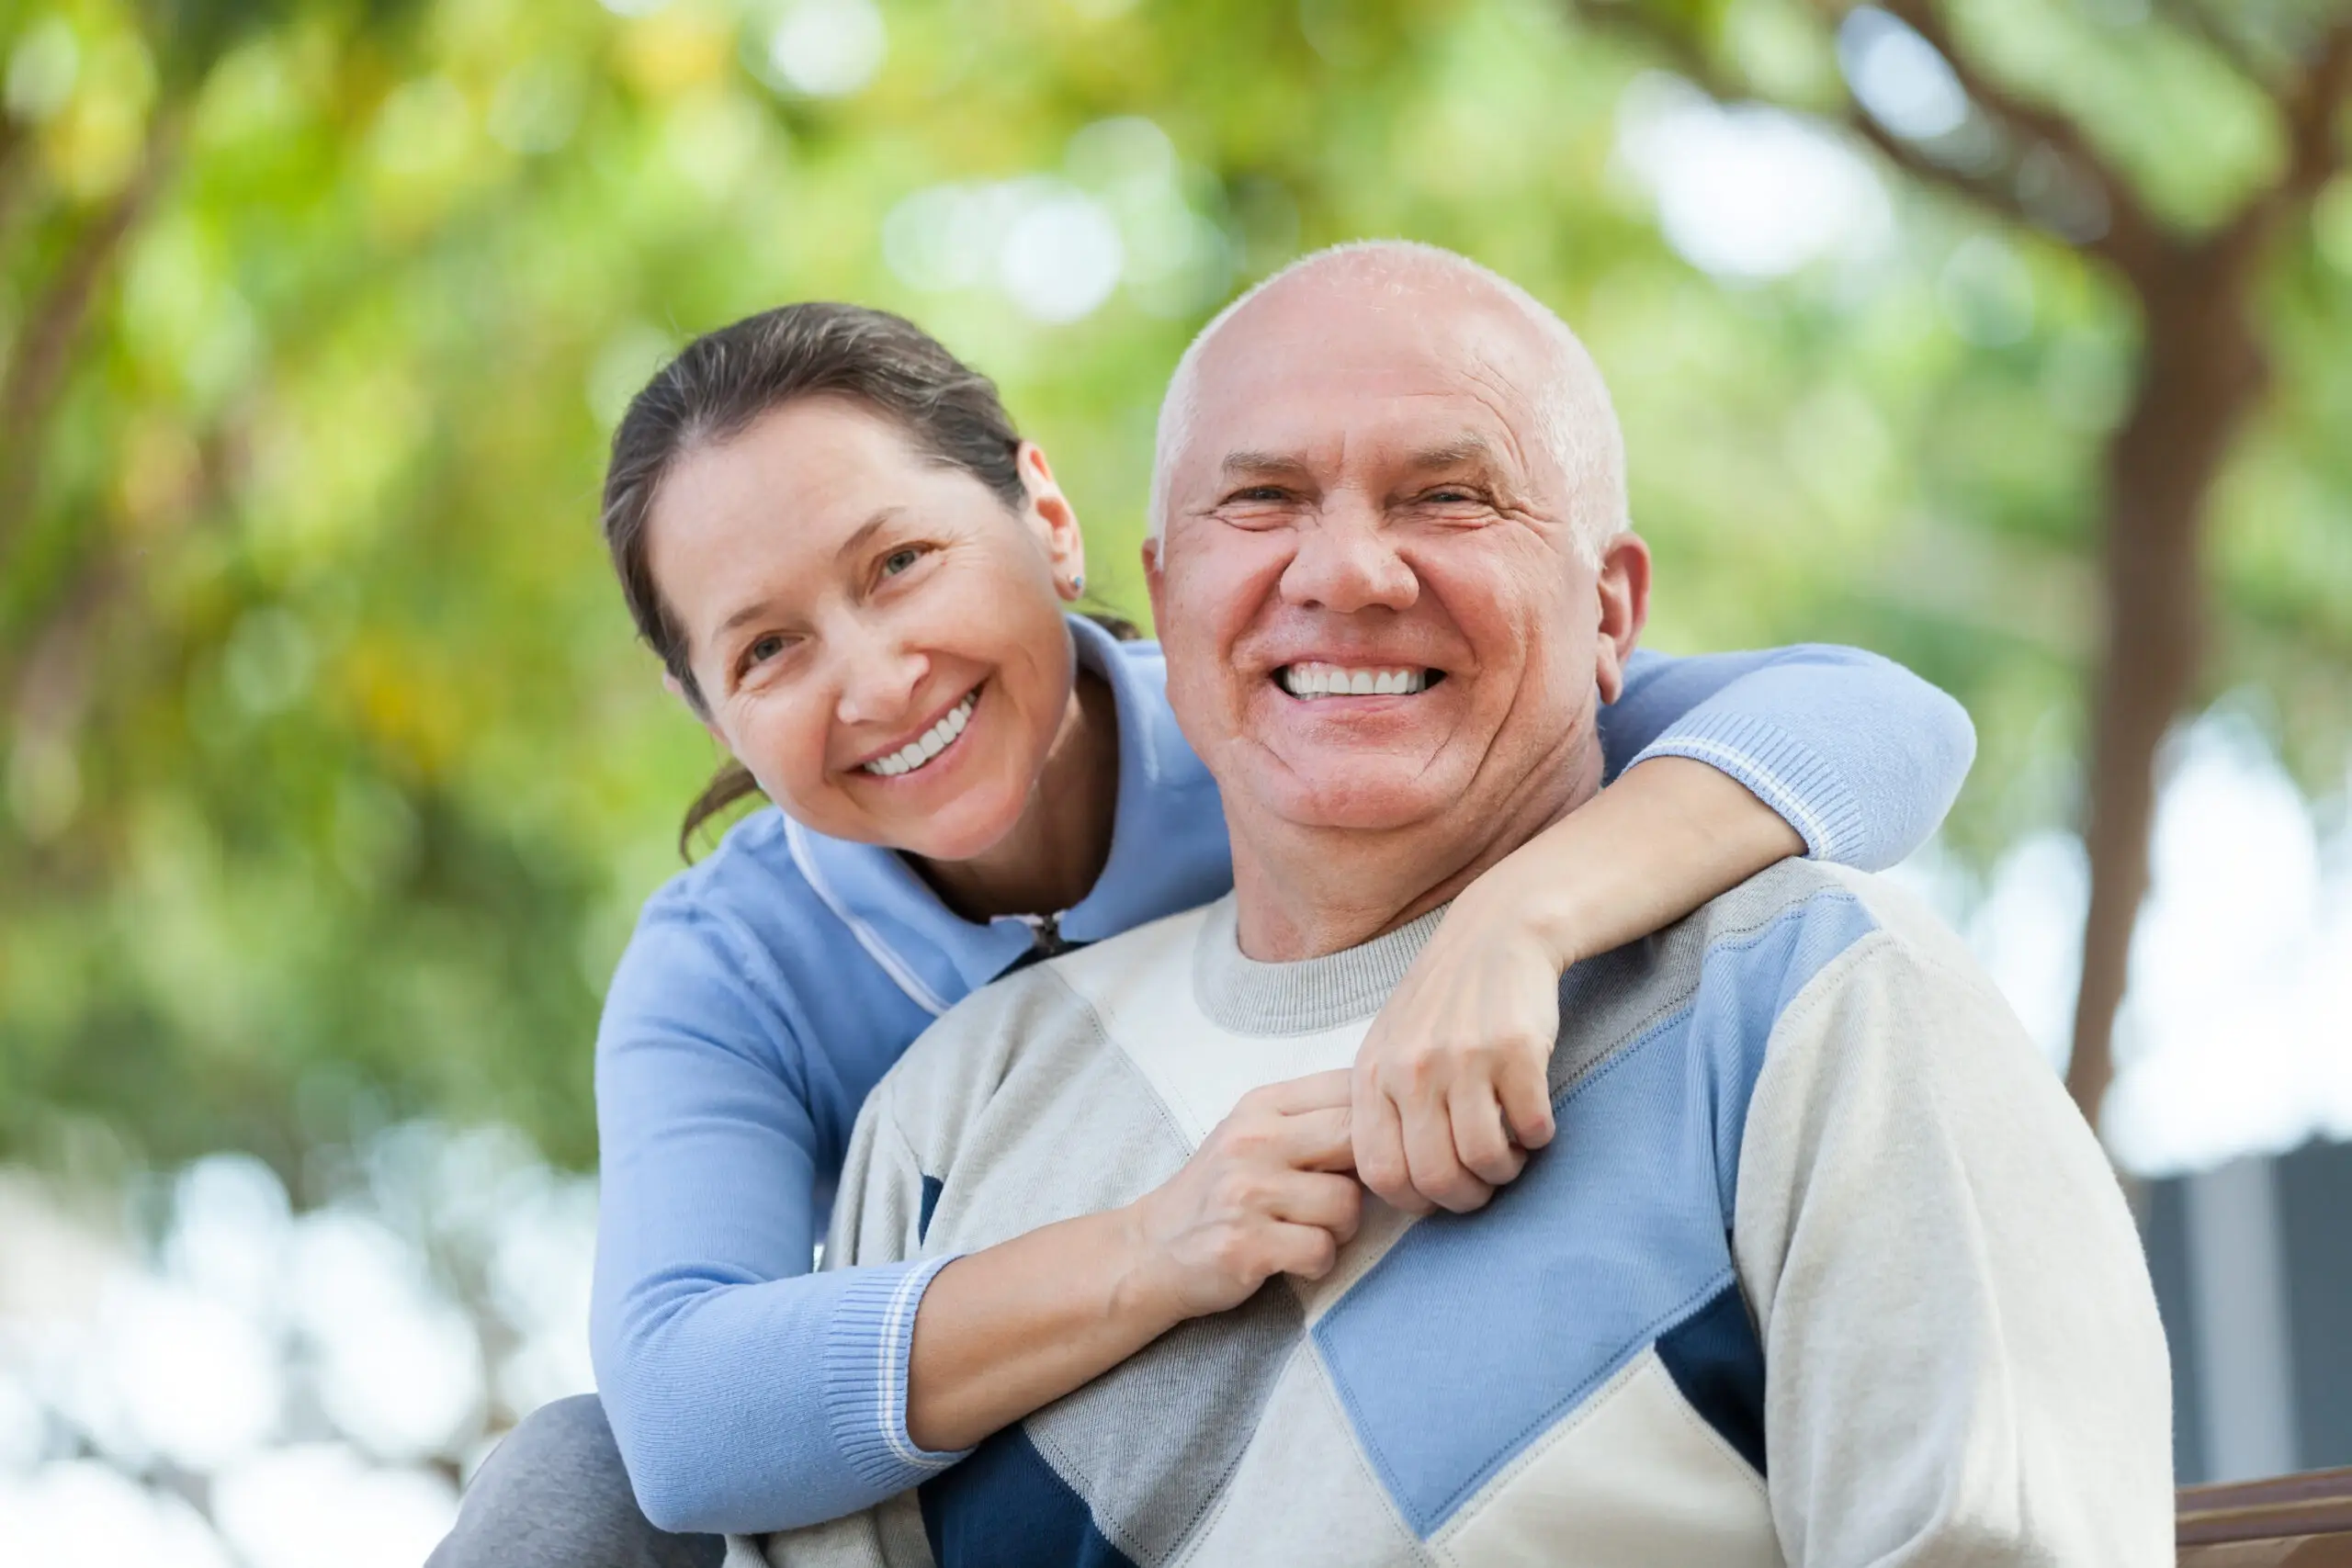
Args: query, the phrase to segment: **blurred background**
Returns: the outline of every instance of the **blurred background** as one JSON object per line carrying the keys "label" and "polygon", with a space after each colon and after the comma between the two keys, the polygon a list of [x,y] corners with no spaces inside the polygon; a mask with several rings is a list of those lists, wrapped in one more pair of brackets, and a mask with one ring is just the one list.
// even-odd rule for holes
{"label": "blurred background", "polygon": [[630,393],[689,335],[785,299],[836,296],[907,311],[996,378],[1079,504],[1106,598],[1144,616],[1136,558],[1157,396],[1183,343],[1223,300],[1307,247],[1397,234],[1454,246],[1523,282],[1583,332],[1615,388],[1660,583],[1650,642],[1678,652],[1838,639],[1897,657],[1964,700],[1981,737],[1974,776],[1938,840],[1903,870],[1974,942],[2136,1184],[2175,1349],[2184,1481],[2351,1461],[2352,1075],[2352,179],[2344,173],[2352,31],[2342,0],[0,0],[0,1560],[279,1567],[421,1562],[488,1442],[538,1402],[589,1386],[583,1324],[594,1201],[590,1058],[600,994],[642,898],[677,866],[675,823],[715,759],[631,637],[594,526],[603,444]]}

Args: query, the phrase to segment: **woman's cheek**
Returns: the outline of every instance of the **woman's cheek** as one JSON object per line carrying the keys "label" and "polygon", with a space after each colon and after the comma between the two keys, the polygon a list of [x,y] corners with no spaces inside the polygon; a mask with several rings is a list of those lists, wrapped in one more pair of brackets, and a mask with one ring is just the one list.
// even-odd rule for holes
{"label": "woman's cheek", "polygon": [[825,736],[821,730],[808,736],[806,705],[797,705],[803,711],[795,713],[795,705],[753,693],[741,694],[733,731],[737,739],[736,756],[780,805],[807,800],[822,779]]}
{"label": "woman's cheek", "polygon": [[772,716],[772,737],[777,768],[797,791],[814,795],[832,782],[826,760],[831,753],[830,716],[822,703],[803,698],[797,700],[779,700],[777,712]]}

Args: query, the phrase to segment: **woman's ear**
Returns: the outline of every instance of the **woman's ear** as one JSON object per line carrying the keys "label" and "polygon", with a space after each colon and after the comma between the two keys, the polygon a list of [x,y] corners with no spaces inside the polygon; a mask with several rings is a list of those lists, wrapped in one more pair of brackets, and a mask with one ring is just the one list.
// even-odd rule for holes
{"label": "woman's ear", "polygon": [[1073,507],[1059,488],[1043,450],[1035,443],[1023,442],[1016,459],[1028,499],[1028,510],[1046,548],[1057,592],[1065,601],[1075,602],[1081,594],[1085,573],[1084,538]]}
{"label": "woman's ear", "polygon": [[665,670],[662,678],[665,690],[684,705],[722,750],[732,754],[725,738],[712,721],[706,710],[686,689],[676,676]]}
{"label": "woman's ear", "polygon": [[1614,703],[1623,691],[1625,669],[1645,624],[1652,565],[1646,544],[1638,536],[1627,531],[1610,540],[1600,561],[1596,583],[1599,603],[1595,674],[1602,702]]}

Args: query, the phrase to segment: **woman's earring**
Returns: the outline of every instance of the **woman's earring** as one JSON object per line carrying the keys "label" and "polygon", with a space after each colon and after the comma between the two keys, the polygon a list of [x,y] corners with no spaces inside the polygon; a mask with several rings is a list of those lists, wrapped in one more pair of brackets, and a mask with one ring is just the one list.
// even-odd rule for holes
{"label": "woman's earring", "polygon": [[1073,575],[1070,585],[1071,597],[1075,598],[1082,595],[1084,591],[1085,580],[1083,573]]}

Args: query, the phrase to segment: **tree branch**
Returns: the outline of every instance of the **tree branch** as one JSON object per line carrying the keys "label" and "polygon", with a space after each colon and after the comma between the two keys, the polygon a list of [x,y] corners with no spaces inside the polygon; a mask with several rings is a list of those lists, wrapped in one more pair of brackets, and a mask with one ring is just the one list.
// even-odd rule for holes
{"label": "tree branch", "polygon": [[129,181],[85,226],[76,238],[46,292],[33,303],[9,360],[0,367],[0,562],[6,558],[34,504],[40,436],[47,414],[63,387],[80,336],[111,265],[161,188],[173,157],[176,121],[161,111],[150,128],[141,164]]}
{"label": "tree branch", "polygon": [[1640,3],[1597,4],[1595,0],[1566,0],[1569,13],[1591,28],[1633,37],[1652,51],[1667,58],[1676,71],[1720,101],[1749,96],[1746,85],[1734,80],[1707,55],[1693,37],[1665,22]]}
{"label": "tree branch", "polygon": [[2296,206],[2315,197],[2345,165],[2344,143],[2337,128],[2340,111],[2352,94],[2352,19],[2337,23],[2324,37],[2316,56],[2278,96],[2279,108],[2287,122],[2290,142],[2289,165],[2277,188],[2288,203]]}
{"label": "tree branch", "polygon": [[2324,35],[2317,49],[2287,83],[2272,91],[2272,106],[2283,123],[2288,144],[2285,168],[2271,185],[2248,198],[2234,216],[2207,243],[2218,254],[2233,257],[2239,265],[2253,265],[2280,223],[2307,207],[2347,163],[2337,121],[2352,93],[2352,19],[2338,23]]}
{"label": "tree branch", "polygon": [[1851,105],[1842,122],[1900,168],[1928,183],[1937,185],[1974,202],[1997,219],[2030,226],[2036,221],[2020,197],[2007,165],[1977,174],[1934,159],[1921,146],[1893,134],[1858,105]]}
{"label": "tree branch", "polygon": [[[1946,30],[1921,5],[1892,0],[1887,6],[1942,53],[1973,102],[2012,134],[2042,141],[2096,185],[2108,211],[2107,231],[2093,239],[2069,242],[2109,260],[2136,279],[2152,262],[2162,240],[2135,197],[2071,122],[2053,113],[2023,104],[2004,89],[1994,87],[1958,53]],[[1969,200],[1999,220],[2040,227],[2042,221],[2016,187],[2014,164],[1979,173],[1944,163],[1921,145],[1895,136],[1850,98],[1842,122],[1905,172]],[[1746,85],[1724,73],[1695,39],[1639,3],[1598,6],[1591,0],[1569,0],[1571,10],[1589,25],[1635,38],[1664,56],[1675,68],[1718,99],[1749,96]],[[1834,28],[1852,7],[1853,0],[1815,0],[1816,8]]]}
{"label": "tree branch", "polygon": [[14,120],[0,113],[0,265],[4,265],[14,239],[19,213],[29,205],[36,177],[33,139]]}
{"label": "tree branch", "polygon": [[2261,59],[2244,37],[2233,31],[2200,0],[2155,0],[2154,14],[2175,29],[2191,37],[2220,57],[2232,70],[2266,93],[2274,90],[2277,73],[2271,63]]}
{"label": "tree branch", "polygon": [[[1591,0],[1570,0],[1571,10],[1590,25],[1632,37],[1666,59],[1677,71],[1719,101],[1750,96],[1747,85],[1729,75],[1705,52],[1697,40],[1639,3],[1598,6]],[[2028,224],[2031,218],[2012,186],[1996,175],[1979,175],[1933,159],[1919,146],[1895,136],[1851,102],[1842,122],[1904,170],[1929,183],[1939,185],[1985,208],[2001,220]],[[1843,6],[1824,6],[1825,16],[1834,24]]]}
{"label": "tree branch", "polygon": [[2135,278],[2143,276],[2165,245],[2162,231],[2115,165],[2091,142],[2079,124],[2064,113],[2030,102],[1991,79],[1958,44],[1949,27],[1928,0],[1883,0],[1884,9],[1918,33],[1948,62],[1969,98],[1983,111],[2024,141],[2041,142],[2093,184],[2108,209],[2107,232],[2081,243],[2081,248],[2104,257]]}

